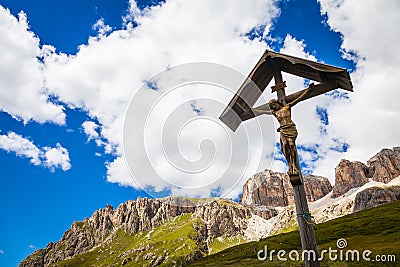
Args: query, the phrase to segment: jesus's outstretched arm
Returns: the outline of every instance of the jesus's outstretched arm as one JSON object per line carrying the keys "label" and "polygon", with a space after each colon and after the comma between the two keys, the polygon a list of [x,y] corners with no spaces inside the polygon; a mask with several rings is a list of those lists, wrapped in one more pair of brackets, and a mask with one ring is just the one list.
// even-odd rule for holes
{"label": "jesus's outstretched arm", "polygon": [[307,89],[298,97],[294,100],[291,102],[287,104],[291,107],[292,107],[298,103],[298,102],[302,100],[305,95],[313,88],[315,87],[314,83],[311,83]]}

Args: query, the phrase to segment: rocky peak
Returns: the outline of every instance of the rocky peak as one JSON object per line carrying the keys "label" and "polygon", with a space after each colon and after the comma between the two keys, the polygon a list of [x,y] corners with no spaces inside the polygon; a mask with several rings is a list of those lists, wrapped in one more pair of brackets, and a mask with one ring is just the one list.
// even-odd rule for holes
{"label": "rocky peak", "polygon": [[400,175],[400,147],[395,147],[391,149],[384,149],[367,161],[369,176],[375,181],[380,182],[387,183]]}
{"label": "rocky peak", "polygon": [[247,226],[247,219],[251,217],[251,210],[239,204],[229,200],[225,200],[219,201],[213,200],[213,201],[197,207],[193,215],[202,219],[205,224],[207,228],[207,241],[210,242],[215,238],[224,235],[228,237],[238,235],[243,233]]}
{"label": "rocky peak", "polygon": [[395,201],[400,200],[400,186],[392,186],[382,187],[376,186],[378,187],[372,187],[362,191],[357,194],[355,198],[353,212],[355,212],[370,208],[376,207],[383,204],[388,203]]}
{"label": "rocky peak", "polygon": [[335,169],[335,185],[333,188],[333,192],[332,197],[336,198],[337,197],[342,195],[347,192],[351,189],[356,187],[360,187],[368,182],[368,176],[367,178],[368,169],[366,165],[362,163],[357,161],[351,162],[347,160],[342,159],[339,164]]}
{"label": "rocky peak", "polygon": [[[115,231],[120,229],[129,234],[134,234],[140,231],[148,231],[162,224],[183,213],[193,213],[197,205],[190,200],[179,197],[168,197],[163,199],[155,199],[139,198],[135,201],[131,200],[121,204],[115,209],[110,205],[95,211],[91,217],[87,218],[80,222],[74,222],[69,230],[66,231],[60,241],[48,244],[45,249],[38,250],[31,255],[29,259],[21,262],[20,266],[47,266],[59,261],[73,257],[75,255],[86,252],[103,242]],[[32,259],[34,259],[41,263],[36,264]]]}
{"label": "rocky peak", "polygon": [[[317,200],[328,194],[332,189],[332,185],[331,184],[327,178],[321,176],[311,175],[306,175],[304,178],[304,185],[307,198],[308,201],[312,202]],[[291,203],[294,203],[294,199],[293,202]]]}
{"label": "rocky peak", "polygon": [[[294,203],[292,188],[290,184],[290,177],[286,174],[268,170],[256,174],[249,179],[244,185],[242,195],[239,202],[245,205],[259,205],[277,207],[281,207],[290,205]],[[308,201],[314,201],[328,194],[333,189],[328,179],[324,177],[311,175],[306,175],[304,178],[304,183]]]}
{"label": "rocky peak", "polygon": [[200,251],[194,251],[196,257],[201,256],[201,252],[208,253],[211,244],[214,239],[222,236],[227,237],[244,236],[248,224],[248,220],[252,215],[252,210],[228,199],[208,199],[195,201],[197,204],[188,199],[180,197],[169,197],[161,199],[155,199],[139,198],[134,201],[131,200],[121,204],[115,209],[109,205],[94,212],[92,216],[80,222],[74,222],[69,230],[66,231],[61,239],[57,242],[48,244],[45,249],[41,249],[35,252],[18,266],[47,266],[63,260],[71,258],[89,251],[108,242],[112,242],[116,231],[121,230],[130,235],[140,232],[148,232],[159,226],[172,221],[173,219],[182,214],[192,214],[193,223],[193,227],[197,233],[194,239],[197,245],[199,245]]}
{"label": "rocky peak", "polygon": [[387,183],[400,175],[400,147],[395,147],[392,149],[384,149],[368,160],[366,164],[356,161],[351,162],[343,159],[335,169],[335,185],[333,189],[332,197],[336,198],[342,195],[351,189],[362,186],[367,183],[370,179],[377,182]]}
{"label": "rocky peak", "polygon": [[286,183],[285,179],[284,174],[266,170],[266,171],[258,173],[254,175],[244,184],[241,198],[239,202],[246,205],[252,205],[252,204],[268,206],[287,206],[289,203],[288,197],[285,193],[289,190],[285,190]]}

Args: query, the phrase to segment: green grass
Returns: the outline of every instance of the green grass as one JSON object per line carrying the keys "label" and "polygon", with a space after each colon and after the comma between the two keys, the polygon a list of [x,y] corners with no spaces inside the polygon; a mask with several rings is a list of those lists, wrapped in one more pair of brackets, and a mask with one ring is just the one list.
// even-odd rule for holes
{"label": "green grass", "polygon": [[[316,226],[316,235],[319,251],[332,247],[332,249],[337,249],[336,242],[339,238],[345,238],[349,244],[343,251],[356,249],[362,252],[367,249],[373,251],[372,258],[379,254],[390,255],[395,255],[397,262],[387,263],[368,262],[364,261],[359,262],[329,261],[325,259],[320,266],[400,266],[400,201],[398,201],[375,208],[348,215]],[[291,232],[283,233],[263,239],[258,242],[252,242],[229,248],[220,252],[206,257],[190,265],[191,266],[205,266],[209,267],[216,266],[303,266],[303,262],[297,262],[293,261],[284,263],[275,257],[275,261],[261,261],[257,259],[256,252],[267,246],[269,250],[273,249],[277,251],[282,249],[288,252],[291,250],[300,250],[301,247],[299,234],[297,230]]]}
{"label": "green grass", "polygon": [[212,241],[209,247],[210,253],[210,254],[214,254],[219,252],[236,245],[242,244],[247,242],[245,238],[243,236],[239,236],[231,237],[222,236],[222,237],[217,238]]}
{"label": "green grass", "polygon": [[284,233],[292,232],[298,230],[298,226],[296,218],[292,218],[284,227],[284,228],[277,232],[275,232],[271,235],[276,235]]}
{"label": "green grass", "polygon": [[162,266],[166,266],[175,264],[180,265],[192,255],[195,251],[199,251],[199,247],[194,240],[197,233],[192,224],[200,223],[200,219],[192,218],[190,214],[184,214],[179,216],[167,223],[157,227],[153,231],[145,232],[141,232],[131,235],[119,230],[110,235],[112,241],[106,242],[90,251],[76,256],[72,259],[61,261],[50,266],[121,266],[123,261],[128,262],[123,266],[150,266],[155,259],[160,256],[168,256],[163,262]]}
{"label": "green grass", "polygon": [[[214,240],[209,246],[211,255],[207,255],[203,245],[196,242],[197,232],[193,225],[203,225],[201,219],[193,217],[192,214],[182,214],[149,232],[141,232],[134,234],[129,234],[119,230],[109,235],[103,243],[88,252],[78,255],[71,259],[58,262],[50,266],[121,266],[124,261],[126,266],[149,266],[160,256],[164,257],[161,266],[181,266],[195,255],[204,257],[189,266],[303,266],[302,262],[288,262],[284,264],[275,257],[275,261],[259,261],[256,256],[257,252],[267,246],[269,250],[300,250],[301,246],[297,225],[291,221],[280,233],[257,242],[246,242],[242,236],[232,237],[223,236]],[[335,262],[324,260],[320,266],[400,266],[400,201],[392,203],[339,218],[316,226],[316,235],[319,251],[330,248],[336,249],[336,241],[340,238],[345,238],[348,243],[346,250],[357,250],[362,251],[367,249],[373,251],[373,256],[378,254],[395,255],[398,263],[376,264],[376,262],[347,262],[339,261]],[[77,222],[77,226],[82,229],[88,227],[87,222]],[[225,205],[234,205],[230,201],[224,200],[217,201]],[[61,242],[56,245],[58,250],[65,249],[65,245]]]}
{"label": "green grass", "polygon": [[216,199],[217,202],[222,205],[227,206],[231,206],[242,207],[242,205],[238,203],[231,200],[225,199]]}

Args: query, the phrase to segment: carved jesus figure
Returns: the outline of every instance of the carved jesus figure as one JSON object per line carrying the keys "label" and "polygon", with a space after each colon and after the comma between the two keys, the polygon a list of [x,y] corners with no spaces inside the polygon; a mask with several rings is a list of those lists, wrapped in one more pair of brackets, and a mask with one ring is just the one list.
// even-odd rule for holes
{"label": "carved jesus figure", "polygon": [[284,105],[280,103],[275,99],[270,100],[268,104],[269,109],[260,107],[259,109],[253,109],[253,112],[258,115],[264,114],[273,115],[276,117],[280,125],[280,126],[277,130],[280,134],[280,139],[281,149],[285,157],[288,164],[288,176],[298,176],[299,174],[298,165],[297,167],[298,157],[295,142],[298,134],[295,123],[291,120],[291,108],[299,102],[308,92],[315,84],[311,84],[300,96],[291,102]]}

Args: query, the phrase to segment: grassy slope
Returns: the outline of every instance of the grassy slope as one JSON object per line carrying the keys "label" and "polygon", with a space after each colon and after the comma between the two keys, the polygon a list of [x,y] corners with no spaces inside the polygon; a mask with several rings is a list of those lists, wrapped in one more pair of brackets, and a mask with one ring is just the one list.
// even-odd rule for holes
{"label": "grassy slope", "polygon": [[111,242],[106,242],[89,252],[77,256],[72,259],[59,262],[51,266],[120,266],[125,258],[126,263],[125,266],[149,266],[155,258],[151,255],[161,256],[159,255],[168,255],[168,258],[164,260],[164,264],[172,263],[174,261],[178,263],[185,259],[190,254],[199,249],[194,240],[196,232],[192,225],[200,219],[192,219],[190,214],[184,214],[177,217],[173,220],[156,228],[152,231],[148,232],[142,232],[132,235],[127,234],[120,230],[115,233]]}
{"label": "grassy slope", "polygon": [[[349,244],[344,250],[351,250],[356,249],[360,251],[368,249],[374,253],[369,257],[372,258],[376,255],[383,254],[387,255],[392,254],[396,255],[397,263],[385,263],[367,262],[363,261],[359,263],[339,261],[335,262],[326,260],[321,263],[321,266],[400,266],[400,201],[399,201],[339,218],[316,226],[316,235],[319,251],[330,248],[336,249],[336,241],[340,238],[345,238]],[[297,230],[291,232],[279,234],[256,242],[252,242],[229,248],[213,255],[208,256],[194,263],[189,266],[268,266],[303,266],[301,262],[286,262],[286,264],[280,261],[259,261],[256,256],[257,251],[263,248],[266,244],[269,250],[273,249],[277,251],[281,249],[288,251],[293,249],[297,250],[301,247],[299,234]]]}
{"label": "grassy slope", "polygon": [[[152,254],[156,256],[164,255],[168,255],[160,266],[166,266],[175,264],[179,266],[185,261],[196,251],[204,256],[207,254],[200,251],[199,245],[194,240],[197,233],[192,224],[203,223],[199,218],[192,218],[191,214],[183,214],[149,232],[141,232],[131,235],[119,230],[115,234],[110,236],[110,241],[106,242],[86,253],[78,255],[72,259],[61,261],[51,265],[52,266],[120,266],[125,258],[126,264],[123,266],[150,266],[155,259]],[[215,239],[210,245],[211,253],[216,253],[227,248],[246,242],[245,238],[241,236],[233,237],[227,237],[223,236],[219,240]],[[240,205],[236,203],[222,199],[190,199],[195,202],[201,201],[206,202],[214,200],[223,205]],[[84,222],[75,222],[81,227],[86,227]]]}

